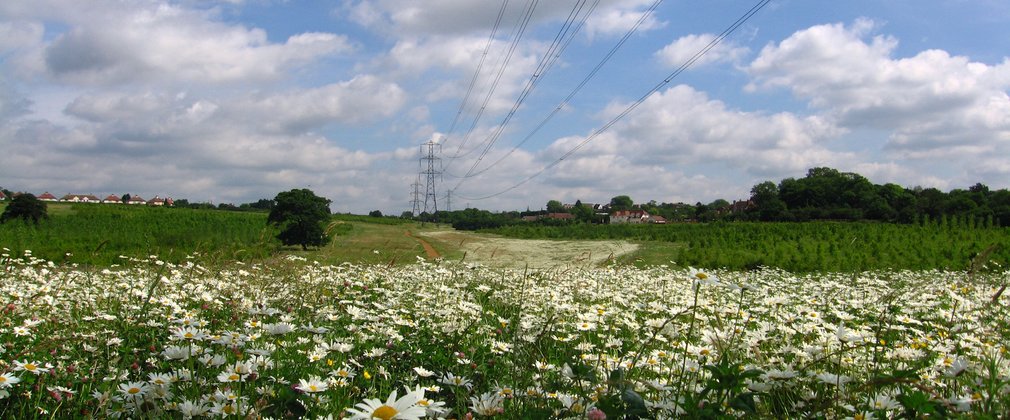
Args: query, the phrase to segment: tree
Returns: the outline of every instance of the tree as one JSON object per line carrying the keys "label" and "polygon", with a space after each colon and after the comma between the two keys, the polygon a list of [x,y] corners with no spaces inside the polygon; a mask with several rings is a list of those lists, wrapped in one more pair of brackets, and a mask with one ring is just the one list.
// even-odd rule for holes
{"label": "tree", "polygon": [[368,215],[371,217],[382,217],[383,215],[381,211],[379,210],[374,210],[368,213]]}
{"label": "tree", "polygon": [[568,213],[564,206],[560,201],[556,200],[549,200],[546,206],[548,213]]}
{"label": "tree", "polygon": [[37,225],[40,220],[48,218],[46,203],[29,193],[25,193],[13,198],[0,216],[0,223],[6,223],[7,220],[21,218],[26,222],[30,221]]}
{"label": "tree", "polygon": [[329,242],[329,238],[325,234],[323,223],[329,219],[330,215],[329,205],[331,201],[325,198],[317,196],[309,189],[294,189],[289,191],[278,193],[274,200],[275,204],[268,216],[268,224],[278,226],[281,230],[277,237],[286,245],[300,245],[304,250],[311,246],[323,246]]}
{"label": "tree", "polygon": [[625,195],[622,195],[611,198],[610,204],[611,210],[630,210],[633,206],[633,200],[629,196]]}
{"label": "tree", "polygon": [[772,221],[787,219],[787,207],[785,203],[779,196],[779,188],[772,181],[765,181],[754,186],[751,190],[751,200],[754,206],[750,211],[758,220],[765,221]]}
{"label": "tree", "polygon": [[131,196],[129,193],[127,193],[122,196],[121,195],[121,199],[122,203],[127,204],[129,204],[132,197]]}

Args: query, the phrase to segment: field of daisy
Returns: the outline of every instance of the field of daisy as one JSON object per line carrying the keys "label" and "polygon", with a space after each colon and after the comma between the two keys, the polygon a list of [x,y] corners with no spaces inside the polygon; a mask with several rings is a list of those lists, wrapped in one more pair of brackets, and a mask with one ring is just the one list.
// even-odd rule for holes
{"label": "field of daisy", "polygon": [[702,271],[690,269],[613,267],[538,271],[492,268],[441,261],[399,265],[324,265],[292,256],[272,262],[201,265],[199,255],[180,263],[125,257],[110,269],[60,265],[6,250],[0,259],[0,418],[122,417],[127,418],[589,418],[720,418],[725,417],[834,418],[948,417],[999,418],[1010,412],[1010,331],[1005,271],[902,271],[796,275],[773,269],[753,271]]}

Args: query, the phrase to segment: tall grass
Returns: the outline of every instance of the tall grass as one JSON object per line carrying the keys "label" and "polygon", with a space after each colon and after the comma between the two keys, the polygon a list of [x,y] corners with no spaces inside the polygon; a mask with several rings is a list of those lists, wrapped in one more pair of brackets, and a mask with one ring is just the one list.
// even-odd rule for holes
{"label": "tall grass", "polygon": [[230,260],[247,260],[265,258],[278,248],[273,231],[266,225],[266,214],[256,213],[93,204],[49,204],[50,218],[36,225],[13,221],[0,225],[0,245],[17,253],[30,249],[38,257],[53,261],[100,265],[109,265],[121,262],[120,256],[156,255],[164,261],[179,262],[192,253],[206,254],[210,258]]}

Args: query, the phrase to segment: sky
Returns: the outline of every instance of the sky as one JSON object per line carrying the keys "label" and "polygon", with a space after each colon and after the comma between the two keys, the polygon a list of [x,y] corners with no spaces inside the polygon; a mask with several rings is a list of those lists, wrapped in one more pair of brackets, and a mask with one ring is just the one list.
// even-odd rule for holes
{"label": "sky", "polygon": [[159,196],[218,204],[253,202],[293,188],[308,188],[329,199],[337,212],[400,214],[411,209],[415,182],[423,211],[428,181],[422,143],[435,143],[433,208],[507,210],[543,209],[548,201],[603,203],[620,194],[639,202],[704,202],[746,199],[755,183],[803,177],[809,168],[824,166],[861,174],[873,182],[954,190],[981,182],[993,189],[1010,187],[1010,3],[1000,0],[770,1],[724,38],[719,36],[760,1],[671,1],[637,0],[356,0],[334,1],[262,0],[6,0],[0,3],[0,187],[32,193]]}

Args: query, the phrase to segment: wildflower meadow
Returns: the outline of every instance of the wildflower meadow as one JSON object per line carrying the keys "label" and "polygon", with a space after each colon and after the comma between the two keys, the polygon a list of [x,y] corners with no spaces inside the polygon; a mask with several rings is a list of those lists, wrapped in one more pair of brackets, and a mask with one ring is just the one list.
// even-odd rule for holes
{"label": "wildflower meadow", "polygon": [[1000,418],[1010,412],[1010,379],[1007,272],[999,269],[960,271],[877,271],[854,274],[792,274],[781,270],[711,271],[658,266],[646,269],[620,266],[534,270],[493,268],[443,261],[396,265],[326,265],[291,256],[268,263],[220,263],[204,266],[198,254],[178,263],[124,257],[110,268],[78,267],[5,251],[0,261],[0,418],[398,418],[825,418],[829,419],[916,418]]}

